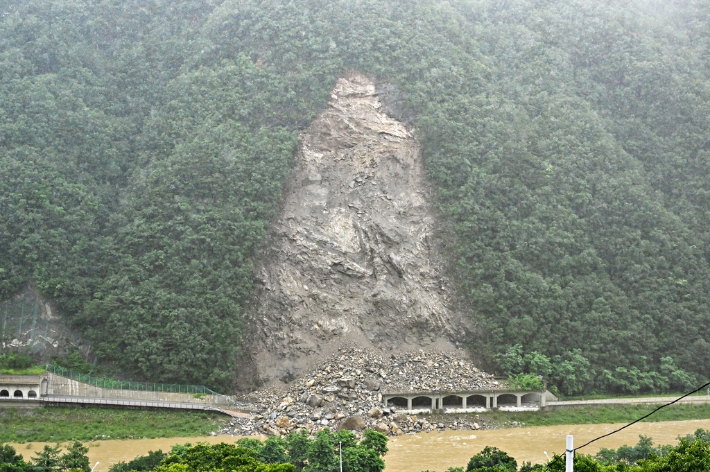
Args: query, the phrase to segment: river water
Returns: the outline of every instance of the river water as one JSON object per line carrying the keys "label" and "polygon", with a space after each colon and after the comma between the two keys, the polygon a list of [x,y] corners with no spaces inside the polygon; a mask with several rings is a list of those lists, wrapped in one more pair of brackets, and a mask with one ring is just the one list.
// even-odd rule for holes
{"label": "river water", "polygon": [[[523,461],[537,463],[546,462],[544,450],[550,455],[563,452],[567,433],[574,435],[575,447],[619,427],[623,424],[597,424],[593,425],[571,425],[488,430],[480,431],[451,431],[427,433],[389,438],[389,451],[385,459],[387,472],[417,472],[425,470],[442,472],[449,467],[466,466],[468,459],[487,445],[500,448],[516,459],[520,465]],[[128,461],[139,455],[145,455],[148,451],[162,449],[165,453],[175,444],[202,442],[214,443],[235,441],[238,437],[218,436],[183,438],[123,440],[104,440],[86,443],[89,447],[89,456],[92,466],[98,461],[96,472],[106,472],[110,465],[120,461]],[[676,437],[692,433],[699,428],[710,429],[710,419],[702,420],[638,423],[620,432],[584,448],[581,452],[594,455],[601,447],[616,448],[624,444],[635,445],[640,434],[652,437],[655,444],[677,444]],[[28,460],[47,443],[32,443],[28,444],[10,444]]]}

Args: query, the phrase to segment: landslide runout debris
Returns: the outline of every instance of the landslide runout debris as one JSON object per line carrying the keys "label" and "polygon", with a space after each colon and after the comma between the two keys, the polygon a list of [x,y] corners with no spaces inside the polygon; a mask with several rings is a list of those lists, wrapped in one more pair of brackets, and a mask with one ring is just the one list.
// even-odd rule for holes
{"label": "landslide runout debris", "polygon": [[326,427],[333,429],[341,427],[359,430],[369,427],[390,435],[447,428],[462,429],[480,429],[481,421],[439,416],[434,424],[425,419],[403,413],[403,408],[387,407],[382,403],[382,393],[465,391],[485,390],[505,387],[490,375],[476,368],[472,362],[449,352],[434,351],[426,353],[422,350],[383,356],[366,349],[351,347],[340,349],[317,368],[285,388],[265,388],[237,398],[237,406],[257,413],[251,418],[234,419],[221,433],[244,435],[258,434],[283,435],[305,428],[312,434]]}

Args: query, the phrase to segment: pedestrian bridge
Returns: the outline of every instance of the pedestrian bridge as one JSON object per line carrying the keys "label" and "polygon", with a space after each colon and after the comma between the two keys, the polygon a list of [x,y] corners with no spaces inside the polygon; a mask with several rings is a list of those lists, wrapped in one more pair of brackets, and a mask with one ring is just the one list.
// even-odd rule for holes
{"label": "pedestrian bridge", "polygon": [[548,401],[554,401],[558,399],[549,392],[533,391],[487,390],[476,390],[474,391],[435,392],[399,392],[383,393],[382,398],[385,406],[403,409],[411,413],[438,412],[447,412],[451,413],[484,411],[491,409],[534,409],[545,408]]}

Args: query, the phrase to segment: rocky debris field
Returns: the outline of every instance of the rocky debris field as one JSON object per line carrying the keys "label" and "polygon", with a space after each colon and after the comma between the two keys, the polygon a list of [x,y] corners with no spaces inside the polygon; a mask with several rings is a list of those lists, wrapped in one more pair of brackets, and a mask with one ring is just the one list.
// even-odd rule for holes
{"label": "rocky debris field", "polygon": [[463,418],[455,415],[437,415],[435,420],[405,413],[401,408],[387,407],[382,403],[382,393],[421,391],[466,391],[504,388],[491,375],[479,370],[469,361],[444,352],[405,352],[384,357],[368,350],[356,348],[341,348],[314,371],[282,389],[268,388],[237,398],[235,407],[255,414],[250,418],[234,418],[220,433],[240,435],[264,434],[269,435],[284,435],[303,428],[314,434],[325,427],[358,431],[371,428],[388,435],[450,429],[480,429],[486,426],[477,416]]}

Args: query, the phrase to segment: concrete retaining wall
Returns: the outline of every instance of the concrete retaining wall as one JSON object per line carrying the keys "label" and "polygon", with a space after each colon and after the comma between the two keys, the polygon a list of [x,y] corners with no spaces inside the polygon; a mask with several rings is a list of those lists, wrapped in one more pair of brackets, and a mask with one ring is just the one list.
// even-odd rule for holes
{"label": "concrete retaining wall", "polygon": [[110,389],[105,389],[97,387],[48,372],[46,375],[48,382],[48,387],[47,394],[57,396],[71,396],[96,398],[141,400],[150,401],[180,402],[191,403],[222,404],[227,404],[227,397],[220,395],[200,395],[196,396],[192,394],[154,391],[145,391]]}

